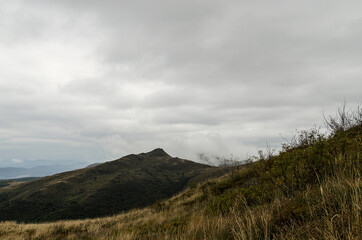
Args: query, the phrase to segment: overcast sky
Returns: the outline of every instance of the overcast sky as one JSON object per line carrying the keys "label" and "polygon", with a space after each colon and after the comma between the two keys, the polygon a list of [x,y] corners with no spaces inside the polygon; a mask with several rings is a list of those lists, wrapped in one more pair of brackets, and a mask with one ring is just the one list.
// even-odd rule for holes
{"label": "overcast sky", "polygon": [[288,137],[297,129],[303,129],[322,124],[323,112],[333,114],[343,99],[354,105],[362,100],[362,1],[289,1],[238,1],[184,0],[180,1],[160,0],[147,1],[55,0],[1,0],[0,5],[0,166],[21,166],[45,160],[49,163],[64,163],[73,161],[100,162],[117,158],[132,153],[146,152],[158,147],[164,148],[171,155],[198,161],[197,154],[204,153],[210,156],[235,156],[241,158],[254,154],[268,143],[272,147],[279,147],[283,137]]}

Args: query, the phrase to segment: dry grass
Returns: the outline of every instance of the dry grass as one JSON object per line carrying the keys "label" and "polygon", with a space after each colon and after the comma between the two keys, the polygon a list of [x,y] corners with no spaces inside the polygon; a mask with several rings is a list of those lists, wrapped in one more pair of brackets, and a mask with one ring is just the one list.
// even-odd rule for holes
{"label": "dry grass", "polygon": [[329,180],[319,186],[319,190],[316,188],[306,190],[299,196],[297,201],[305,200],[307,206],[299,211],[305,210],[301,218],[289,218],[287,222],[281,223],[280,219],[286,212],[291,203],[296,200],[283,197],[277,197],[273,203],[246,210],[243,214],[235,213],[234,228],[235,238],[238,239],[357,239],[361,239],[362,235],[361,208],[361,182],[359,177],[354,179],[349,179]]}

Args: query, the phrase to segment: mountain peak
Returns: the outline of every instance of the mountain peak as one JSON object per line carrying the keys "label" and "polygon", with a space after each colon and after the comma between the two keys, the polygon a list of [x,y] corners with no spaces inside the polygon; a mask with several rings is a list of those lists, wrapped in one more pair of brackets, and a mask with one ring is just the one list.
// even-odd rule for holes
{"label": "mountain peak", "polygon": [[170,157],[170,155],[165,152],[162,148],[157,148],[147,153],[146,154],[153,157]]}

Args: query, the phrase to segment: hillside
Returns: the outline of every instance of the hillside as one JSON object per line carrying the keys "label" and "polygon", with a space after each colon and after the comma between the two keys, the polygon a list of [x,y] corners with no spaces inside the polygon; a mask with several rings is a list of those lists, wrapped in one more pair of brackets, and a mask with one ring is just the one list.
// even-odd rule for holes
{"label": "hillside", "polygon": [[361,173],[362,161],[360,157],[362,152],[362,123],[347,129],[338,130],[327,136],[321,134],[315,129],[303,131],[290,143],[283,145],[283,150],[277,155],[262,152],[248,164],[234,168],[232,172],[219,178],[192,185],[177,195],[142,209],[136,209],[111,217],[39,224],[20,224],[13,222],[0,222],[0,239],[174,239],[286,239],[290,240],[305,239],[348,239],[357,240],[362,239],[362,190]]}
{"label": "hillside", "polygon": [[62,219],[77,219],[113,215],[132,208],[143,207],[154,203],[155,201],[169,197],[185,188],[188,184],[199,181],[214,175],[218,176],[224,173],[223,169],[201,164],[186,160],[171,157],[161,149],[156,149],[150,152],[137,155],[129,155],[119,159],[94,166],[46,177],[33,181],[0,188],[0,220],[11,220],[31,222],[38,221],[52,221]]}

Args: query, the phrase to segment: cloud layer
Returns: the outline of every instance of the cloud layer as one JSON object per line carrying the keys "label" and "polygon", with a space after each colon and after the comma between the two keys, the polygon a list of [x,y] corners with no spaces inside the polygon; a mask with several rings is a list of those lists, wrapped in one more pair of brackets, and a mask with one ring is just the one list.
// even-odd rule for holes
{"label": "cloud layer", "polygon": [[132,153],[144,152],[161,146],[172,155],[197,160],[198,153],[205,153],[211,156],[227,156],[233,154],[242,158],[248,154],[253,154],[267,142],[272,146],[278,146],[282,139],[279,135],[289,136],[296,128],[306,128],[321,124],[322,112],[331,113],[344,98],[351,103],[361,102],[362,76],[362,29],[362,4],[358,1],[304,1],[300,2],[280,1],[161,1],[60,1],[4,0],[0,5],[0,164],[40,159],[58,162],[67,160],[104,161]]}

